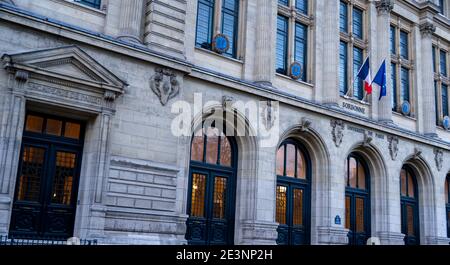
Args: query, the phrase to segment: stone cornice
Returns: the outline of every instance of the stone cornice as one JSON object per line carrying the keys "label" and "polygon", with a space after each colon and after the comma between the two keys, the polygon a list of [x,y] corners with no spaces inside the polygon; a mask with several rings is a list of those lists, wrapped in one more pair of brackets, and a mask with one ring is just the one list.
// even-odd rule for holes
{"label": "stone cornice", "polygon": [[315,112],[324,115],[331,119],[338,119],[364,127],[384,132],[384,133],[394,135],[450,151],[450,144],[441,140],[429,138],[417,133],[399,128],[393,125],[387,125],[380,122],[359,116],[350,114],[338,108],[329,107],[274,88],[260,86],[248,81],[242,80],[206,69],[192,65],[191,63],[169,56],[155,52],[144,47],[118,41],[111,37],[68,26],[67,24],[59,24],[54,21],[23,11],[17,10],[6,5],[0,3],[0,20],[18,24],[51,34],[79,42],[99,48],[155,64],[171,68],[205,81],[227,86],[240,91],[262,97],[280,101],[282,103],[294,106],[309,111]]}

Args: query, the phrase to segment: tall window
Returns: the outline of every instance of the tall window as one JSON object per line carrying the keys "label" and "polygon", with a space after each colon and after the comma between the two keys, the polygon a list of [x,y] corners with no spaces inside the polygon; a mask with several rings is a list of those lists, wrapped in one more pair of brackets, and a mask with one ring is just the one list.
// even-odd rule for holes
{"label": "tall window", "polygon": [[189,216],[187,223],[186,238],[189,244],[199,244],[203,245],[216,244],[233,244],[234,227],[236,159],[237,155],[237,148],[234,139],[226,136],[217,128],[209,127],[201,131],[197,131],[194,135],[191,145],[190,177],[189,181],[187,213]]}
{"label": "tall window", "polygon": [[291,74],[289,69],[291,64],[295,62],[301,64],[301,75],[299,80],[307,82],[308,80],[308,40],[308,35],[309,27],[312,23],[312,19],[309,15],[308,8],[309,8],[307,0],[295,0],[287,1],[279,0],[278,10],[277,27],[276,60],[276,72],[280,74],[287,75]]}
{"label": "tall window", "polygon": [[370,183],[367,166],[362,158],[355,154],[351,154],[347,159],[347,173],[345,177],[346,186],[345,197],[345,208],[346,212],[345,221],[345,226],[349,231],[349,245],[365,245],[367,240],[370,236],[370,191],[369,186]]}
{"label": "tall window", "polygon": [[443,0],[439,0],[439,5],[440,13],[444,15],[445,15],[445,11],[444,13],[445,7],[444,3],[445,1]]}
{"label": "tall window", "polygon": [[412,59],[410,53],[410,34],[408,29],[403,21],[397,20],[390,26],[390,41],[391,63],[392,98],[391,100],[392,104],[392,110],[396,112],[400,112],[402,103],[406,101],[410,103],[412,110],[413,107],[411,95],[412,95],[411,73],[413,66]]}
{"label": "tall window", "polygon": [[198,0],[196,35],[196,46],[207,49],[212,49],[212,42],[215,35],[220,33],[226,36],[229,42],[229,48],[223,55],[237,59],[238,41],[239,11],[239,0],[222,0],[222,5],[220,6],[219,1],[211,0]]}
{"label": "tall window", "polygon": [[80,3],[94,8],[99,9],[101,4],[101,0],[75,0],[75,2],[79,2]]}
{"label": "tall window", "polygon": [[367,48],[365,32],[365,7],[345,1],[340,1],[340,20],[339,24],[340,32],[340,39],[339,86],[341,95],[348,95],[360,100],[364,98],[363,82],[357,78],[358,71],[362,65],[365,57]]}
{"label": "tall window", "polygon": [[439,41],[439,44],[433,45],[433,59],[434,79],[436,98],[436,103],[435,101],[436,109],[436,123],[438,126],[442,125],[442,121],[445,116],[449,116],[449,89],[450,81],[448,69],[448,53],[446,49],[449,48],[443,42]]}
{"label": "tall window", "polygon": [[277,244],[288,245],[301,245],[310,243],[310,169],[310,160],[304,148],[293,139],[288,139],[282,143],[277,152],[276,159],[277,189],[276,187],[276,222],[279,222]]}
{"label": "tall window", "polygon": [[405,166],[401,169],[400,178],[401,210],[401,232],[406,235],[404,240],[406,245],[417,245],[420,243],[419,228],[418,201],[418,194],[417,181],[415,176],[411,168],[407,166]]}

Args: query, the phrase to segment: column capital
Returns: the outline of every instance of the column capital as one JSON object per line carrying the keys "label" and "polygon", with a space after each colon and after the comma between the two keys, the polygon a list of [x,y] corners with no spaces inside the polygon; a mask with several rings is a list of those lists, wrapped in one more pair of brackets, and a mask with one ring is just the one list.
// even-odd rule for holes
{"label": "column capital", "polygon": [[429,21],[424,21],[426,22],[421,23],[419,27],[420,27],[420,31],[423,37],[431,37],[434,32],[435,32],[436,28],[436,27],[433,23]]}
{"label": "column capital", "polygon": [[392,10],[394,7],[394,0],[381,0],[376,2],[375,1],[376,7],[377,9],[379,14],[389,14]]}

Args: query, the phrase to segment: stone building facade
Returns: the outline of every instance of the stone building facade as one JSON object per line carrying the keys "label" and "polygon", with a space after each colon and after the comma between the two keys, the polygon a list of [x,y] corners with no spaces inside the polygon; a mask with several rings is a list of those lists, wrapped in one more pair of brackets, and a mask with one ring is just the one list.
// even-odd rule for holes
{"label": "stone building facade", "polygon": [[[226,0],[112,0],[90,1],[56,0],[2,0],[0,4],[0,51],[2,62],[0,75],[0,235],[21,236],[63,235],[98,240],[103,244],[187,244],[198,236],[201,243],[254,244],[298,243],[325,244],[355,243],[349,233],[363,232],[363,244],[370,236],[384,244],[405,244],[408,233],[416,244],[449,244],[448,178],[450,171],[450,132],[445,129],[449,106],[446,100],[450,45],[450,5],[449,1],[401,0],[312,0],[306,1],[234,0],[236,24],[227,40],[233,51],[229,56],[198,44],[200,15],[210,3],[212,35],[225,32]],[[234,183],[226,208],[228,221],[221,229],[205,228],[193,218],[193,168],[202,168],[191,161],[192,136],[176,136],[171,133],[172,122],[179,115],[171,109],[174,102],[184,101],[193,104],[196,93],[201,94],[203,102],[215,101],[211,108],[222,108],[225,101],[278,101],[279,140],[275,147],[262,147],[259,136],[237,136],[230,140],[234,152],[231,172],[227,180]],[[386,59],[387,95],[379,99],[380,88],[374,85],[372,95],[358,94],[355,61],[359,55],[369,56],[373,75]],[[305,154],[307,182],[289,182],[287,169],[278,172],[277,159],[280,148],[290,143]],[[365,202],[353,211],[350,195],[354,196],[349,178],[349,157],[362,162],[366,178]],[[295,197],[283,198],[293,209],[283,211],[281,188],[292,185],[305,192],[302,203],[302,229],[297,222]],[[302,78],[296,78],[279,67],[282,36],[286,37],[284,66],[301,60]],[[243,113],[236,113],[236,123],[227,126],[242,125],[255,132]],[[413,188],[412,195],[402,189],[405,179]],[[303,41],[291,32],[304,28]],[[216,234],[222,238],[226,229],[227,240],[214,239]],[[278,25],[286,20],[286,33]],[[55,122],[58,133],[51,132]],[[286,233],[287,241],[279,236]]]}

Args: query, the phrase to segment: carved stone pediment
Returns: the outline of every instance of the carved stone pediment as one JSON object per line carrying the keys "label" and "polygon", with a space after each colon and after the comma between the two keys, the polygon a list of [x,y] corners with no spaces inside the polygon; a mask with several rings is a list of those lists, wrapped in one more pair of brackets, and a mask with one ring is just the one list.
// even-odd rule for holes
{"label": "carved stone pediment", "polygon": [[[45,93],[60,98],[68,97],[74,100],[89,97],[95,97],[100,99],[100,104],[106,105],[102,101],[110,102],[114,101],[116,97],[123,93],[127,84],[77,46],[73,45],[62,47],[11,54],[4,54],[1,58],[3,63],[3,67],[10,73],[14,75],[16,81],[24,83],[31,83],[23,88],[32,96],[34,92],[45,97]],[[39,87],[39,90],[34,90],[33,88]],[[91,99],[90,103],[94,103]]]}

